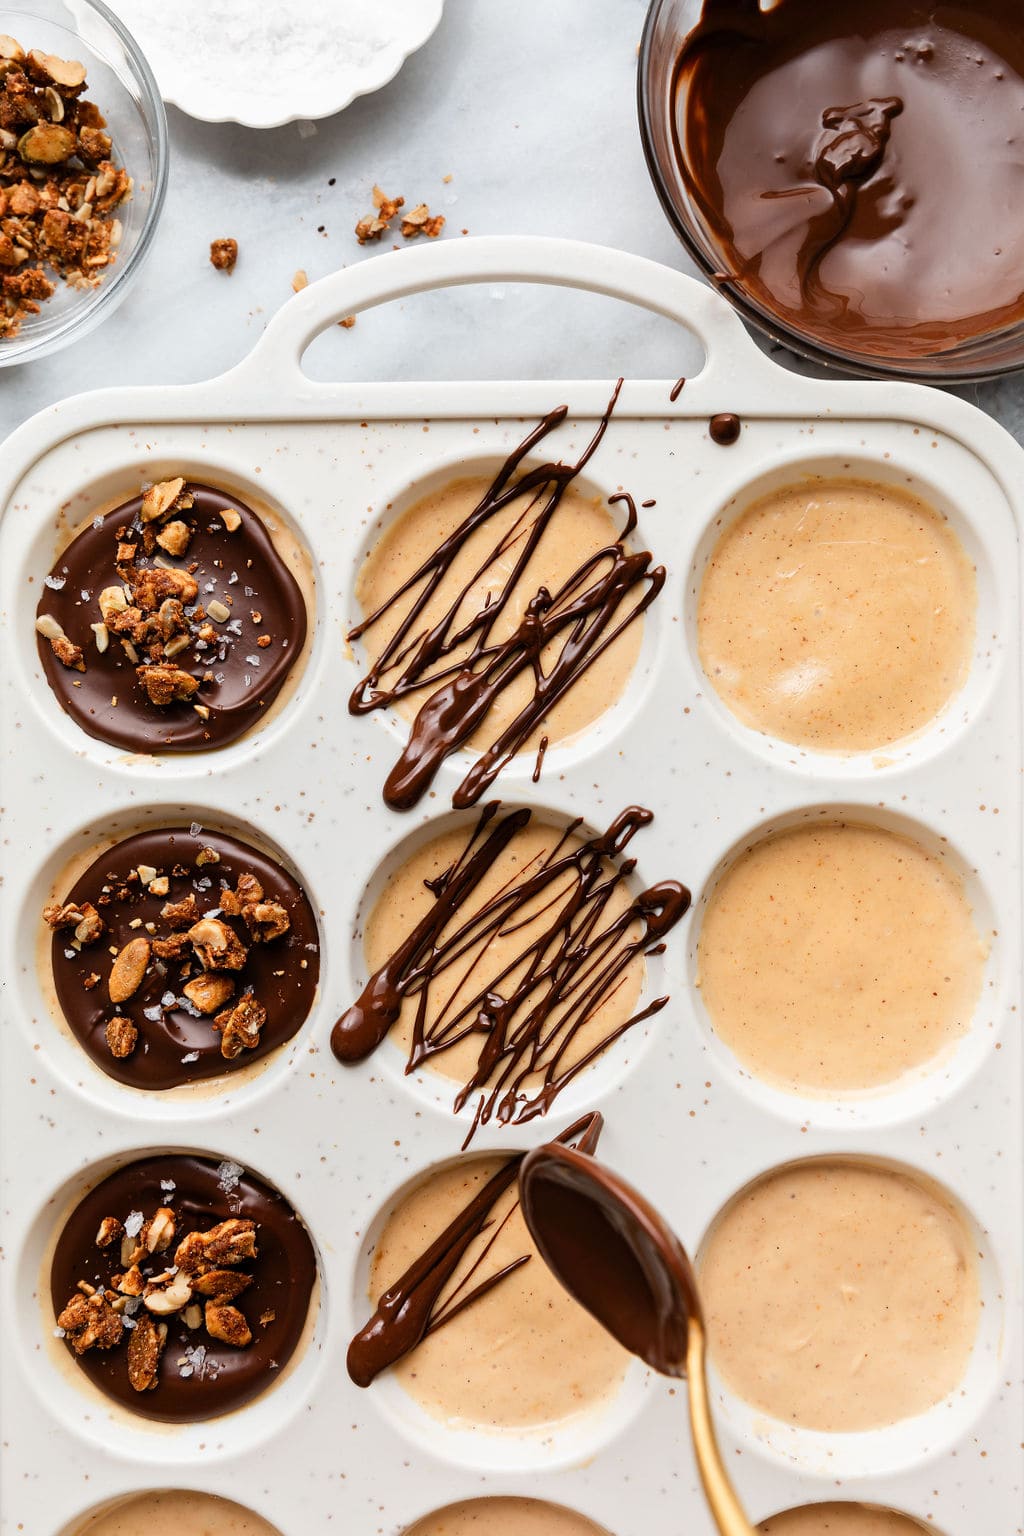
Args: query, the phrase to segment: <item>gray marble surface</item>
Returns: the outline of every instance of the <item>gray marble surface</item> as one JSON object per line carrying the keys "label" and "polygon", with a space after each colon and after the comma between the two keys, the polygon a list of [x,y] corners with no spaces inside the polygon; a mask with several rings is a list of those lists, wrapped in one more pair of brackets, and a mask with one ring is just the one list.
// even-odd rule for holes
{"label": "gray marble surface", "polygon": [[[448,0],[440,28],[388,87],[318,125],[262,131],[199,123],[170,108],[172,167],[168,197],[154,250],[124,304],[97,331],[53,357],[0,372],[0,431],[7,433],[38,408],[99,384],[194,381],[220,373],[246,354],[272,313],[290,296],[293,273],[303,268],[311,280],[356,261],[383,259],[387,247],[359,248],[352,225],[369,208],[372,183],[447,215],[446,240],[495,233],[547,233],[594,240],[687,268],[688,263],[660,210],[644,166],[634,111],[636,54],[645,0]],[[335,329],[310,350],[308,368],[320,377],[382,378],[676,376],[694,368],[699,357],[688,337],[661,320],[606,300],[521,288],[486,287],[424,297],[367,314],[349,331]],[[1024,375],[961,391],[1024,439]],[[206,258],[212,237],[237,237],[242,255],[231,278],[214,271]]]}

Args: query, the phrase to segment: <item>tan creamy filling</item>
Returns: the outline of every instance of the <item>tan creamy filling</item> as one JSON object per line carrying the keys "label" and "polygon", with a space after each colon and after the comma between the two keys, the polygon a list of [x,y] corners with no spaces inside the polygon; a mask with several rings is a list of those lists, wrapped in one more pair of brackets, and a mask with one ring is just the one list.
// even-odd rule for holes
{"label": "tan creamy filling", "polygon": [[75,1528],[74,1536],[139,1536],[142,1531],[148,1536],[279,1536],[277,1529],[255,1514],[232,1502],[203,1493],[171,1490],[150,1492],[129,1496]]}
{"label": "tan creamy filling", "polygon": [[[359,575],[356,594],[364,617],[382,605],[466,518],[491,486],[487,478],[456,479],[415,503],[386,530],[372,550]],[[491,643],[499,643],[518,628],[529,602],[543,586],[553,593],[592,554],[616,542],[619,527],[599,497],[589,498],[570,486],[520,577],[507,607],[491,632]],[[497,598],[513,569],[527,530],[512,531],[526,508],[525,496],[491,517],[469,537],[419,617],[415,634],[429,628],[445,613],[465,585],[472,583],[456,618],[455,630],[484,606],[487,597]],[[595,661],[552,708],[521,750],[534,753],[545,735],[551,744],[575,736],[619,700],[635,665],[642,640],[643,620],[639,618]],[[528,668],[501,692],[467,746],[480,749],[493,742],[534,696],[533,676]],[[375,657],[393,635],[419,595],[419,586],[367,630],[360,643],[363,656]],[[410,722],[432,690],[427,686],[394,705],[401,716]],[[541,655],[545,671],[561,649],[568,631],[564,629]],[[452,652],[451,663],[470,655],[469,642]],[[489,564],[486,557],[505,539],[508,546]],[[634,604],[628,598],[623,612]]]}
{"label": "tan creamy filling", "polygon": [[538,1500],[519,1498],[483,1498],[451,1505],[426,1517],[407,1529],[404,1536],[485,1536],[552,1536],[607,1536],[602,1528],[573,1511]]}
{"label": "tan creamy filling", "polygon": [[857,1503],[836,1502],[806,1506],[788,1511],[763,1522],[756,1529],[766,1536],[920,1536],[925,1529],[919,1522],[891,1510]]}
{"label": "tan creamy filling", "polygon": [[942,862],[906,837],[864,825],[835,823],[806,826],[768,837],[739,856],[712,892],[701,927],[698,948],[698,984],[715,1032],[751,1073],[786,1090],[810,1094],[877,1088],[935,1059],[968,1030],[980,993],[986,953],[959,880]]}
{"label": "tan creamy filling", "polygon": [[710,1231],[700,1256],[699,1277],[707,1316],[710,1357],[729,1389],[756,1409],[790,1423],[818,1431],[845,1432],[881,1428],[925,1411],[955,1391],[965,1374],[978,1326],[980,1301],[972,1238],[960,1214],[937,1189],[915,1178],[866,1162],[827,1157],[783,1168],[747,1187],[727,1206]]}
{"label": "tan creamy filling", "polygon": [[[431,984],[426,1020],[428,1028],[456,1015],[491,980],[506,998],[526,972],[526,961],[506,969],[552,921],[551,909],[566,898],[573,885],[572,872],[524,906],[504,928],[476,939],[461,958]],[[390,878],[367,921],[363,947],[371,974],[389,958],[436,901],[423,882],[435,878],[459,859],[473,823],[467,820],[418,849]],[[563,837],[562,829],[533,820],[512,838],[442,932],[441,944],[500,892],[535,872]],[[568,1069],[613,1028],[629,1019],[636,1007],[644,975],[643,957],[637,957],[568,1045],[561,1068]],[[444,1076],[466,1082],[477,1064],[483,1036],[470,1036],[429,1060],[428,1065]],[[415,994],[406,997],[391,1039],[407,1053],[420,1000]],[[613,893],[599,922],[602,930],[630,904],[629,890],[623,884]],[[542,990],[535,987],[510,1023],[510,1035]],[[555,1030],[566,1009],[557,1005],[550,1014],[550,1029]],[[580,837],[566,839],[562,852],[570,854],[582,845]],[[541,1074],[530,1074],[526,1087],[538,1081]]]}
{"label": "tan creamy filling", "polygon": [[715,690],[743,724],[777,738],[821,751],[856,752],[880,747],[922,729],[938,715],[967,678],[974,642],[976,595],[974,569],[948,523],[927,504],[901,489],[852,480],[805,480],[759,499],[727,527],[714,550],[702,580],[697,611],[700,661]]}
{"label": "tan creamy filling", "polygon": [[[620,1387],[630,1358],[557,1283],[534,1249],[517,1206],[505,1224],[516,1198],[515,1184],[495,1205],[491,1225],[472,1243],[441,1294],[437,1311],[459,1286],[499,1227],[500,1233],[470,1284],[474,1286],[526,1253],[532,1258],[415,1348],[392,1369],[406,1391],[431,1415],[461,1428],[519,1429],[562,1421],[604,1404]],[[464,1159],[433,1174],[402,1201],[385,1226],[373,1255],[369,1290],[372,1303],[416,1260],[506,1160],[489,1157]]]}

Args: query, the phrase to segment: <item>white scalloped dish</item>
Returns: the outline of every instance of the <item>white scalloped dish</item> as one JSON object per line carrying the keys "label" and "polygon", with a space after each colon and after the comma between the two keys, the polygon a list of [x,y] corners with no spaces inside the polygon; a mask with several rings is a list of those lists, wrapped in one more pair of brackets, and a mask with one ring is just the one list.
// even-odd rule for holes
{"label": "white scalloped dish", "polygon": [[[396,76],[407,58],[427,41],[440,21],[444,0],[319,0],[280,0],[272,7],[232,7],[238,23],[221,17],[217,7],[200,7],[194,20],[186,8],[176,11],[176,28],[166,29],[166,13],[146,0],[109,0],[113,8],[135,36],[150,63],[165,101],[199,120],[265,128],[329,117],[346,108],[356,97],[379,90]],[[223,63],[223,49],[233,63],[244,57],[247,66],[244,84]],[[291,34],[293,22],[302,24],[298,37]],[[293,52],[296,63],[282,67]]]}

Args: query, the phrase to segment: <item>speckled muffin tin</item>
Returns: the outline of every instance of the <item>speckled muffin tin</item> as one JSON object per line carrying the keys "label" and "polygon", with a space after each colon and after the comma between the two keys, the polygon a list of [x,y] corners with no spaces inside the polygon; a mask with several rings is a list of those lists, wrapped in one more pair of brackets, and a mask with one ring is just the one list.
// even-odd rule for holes
{"label": "speckled muffin tin", "polygon": [[[433,1508],[483,1494],[524,1494],[576,1508],[620,1536],[711,1531],[688,1444],[682,1395],[635,1366],[608,1410],[534,1435],[457,1433],[428,1418],[387,1377],[363,1393],[345,1375],[346,1343],[367,1314],[365,1283],[374,1236],[401,1191],[456,1152],[467,1128],[450,1114],[451,1084],[431,1076],[407,1077],[390,1042],[365,1066],[343,1069],[328,1051],[330,1026],[364,981],[360,926],[395,850],[434,833],[464,766],[451,758],[415,812],[386,810],[380,788],[406,726],[383,713],[354,720],[345,707],[360,664],[343,637],[357,615],[354,578],[382,523],[447,475],[494,468],[540,416],[565,401],[571,416],[547,448],[565,459],[580,449],[609,400],[610,382],[319,385],[301,372],[304,347],[334,319],[416,291],[474,281],[564,283],[645,305],[697,333],[708,362],[670,403],[672,381],[628,382],[583,488],[657,502],[642,512],[638,538],[669,568],[666,588],[647,616],[640,661],[624,697],[577,741],[551,748],[535,785],[532,758],[514,763],[497,782],[502,799],[598,829],[632,801],[649,805],[656,821],[634,844],[639,881],[674,875],[695,891],[694,909],[647,979],[673,1001],[571,1085],[546,1121],[480,1132],[473,1150],[531,1147],[594,1107],[607,1116],[601,1153],[665,1211],[692,1253],[726,1200],[759,1172],[795,1159],[837,1152],[881,1158],[939,1180],[975,1227],[984,1301],[980,1336],[962,1390],[923,1417],[867,1434],[825,1437],[767,1421],[712,1383],[726,1459],[754,1521],[796,1504],[840,1497],[894,1505],[951,1536],[1017,1528],[1022,1470],[1020,929],[1021,925],[1020,523],[1024,509],[1024,455],[995,423],[958,400],[913,386],[810,382],[781,371],[756,350],[723,300],[685,277],[635,257],[559,240],[456,241],[363,264],[296,295],[242,366],[209,385],[93,393],[41,413],[12,437],[0,454],[5,796],[3,1107],[4,1515],[8,1529],[62,1536],[107,1497],[152,1486],[196,1487],[244,1500],[288,1536],[334,1529],[393,1535]],[[952,1058],[892,1092],[837,1102],[791,1098],[747,1077],[712,1034],[693,984],[702,899],[717,869],[755,835],[826,811],[908,831],[958,869],[992,951],[974,1024]],[[810,755],[740,727],[708,687],[696,659],[695,611],[700,572],[723,521],[754,496],[809,469],[906,483],[947,513],[978,569],[978,647],[966,687],[927,732],[883,752],[844,759]],[[175,471],[221,485],[293,525],[312,557],[317,587],[313,649],[291,697],[257,733],[214,754],[134,761],[82,734],[60,711],[41,676],[32,629],[40,583],[53,558],[58,508],[70,516]],[[42,904],[66,860],[102,835],[182,818],[258,836],[297,870],[320,917],[323,961],[319,999],[299,1035],[266,1064],[199,1092],[144,1096],[105,1077],[62,1034],[46,1009],[34,960]],[[308,1224],[319,1256],[321,1293],[311,1339],[283,1380],[243,1411],[193,1427],[157,1428],[88,1397],[54,1338],[38,1282],[62,1207],[109,1169],[155,1147],[235,1158],[278,1186]],[[708,418],[725,410],[743,418],[739,443],[723,449],[709,439]]]}

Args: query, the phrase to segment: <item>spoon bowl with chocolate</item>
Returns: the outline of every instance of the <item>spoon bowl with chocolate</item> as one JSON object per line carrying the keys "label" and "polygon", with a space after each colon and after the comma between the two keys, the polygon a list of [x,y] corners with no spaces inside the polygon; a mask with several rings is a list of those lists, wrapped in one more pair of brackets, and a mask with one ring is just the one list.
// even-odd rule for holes
{"label": "spoon bowl with chocolate", "polygon": [[687,1380],[694,1451],[708,1503],[721,1536],[754,1536],[722,1463],[711,1419],[706,1378],[706,1329],[693,1270],[682,1244],[656,1210],[632,1187],[589,1155],[555,1141],[528,1153],[519,1170],[520,1203],[524,1219],[537,1250],[563,1287],[627,1349],[660,1374]]}

